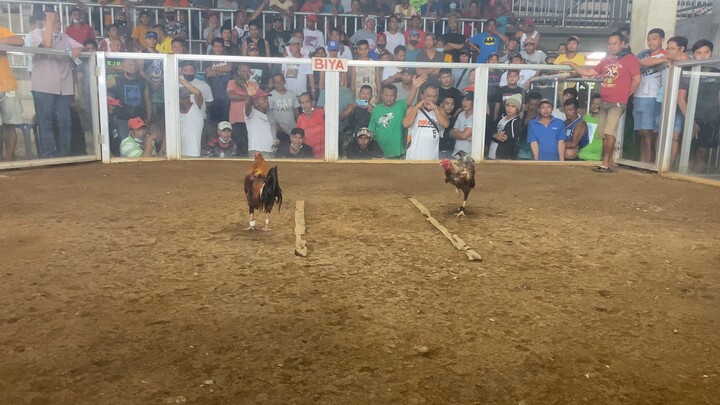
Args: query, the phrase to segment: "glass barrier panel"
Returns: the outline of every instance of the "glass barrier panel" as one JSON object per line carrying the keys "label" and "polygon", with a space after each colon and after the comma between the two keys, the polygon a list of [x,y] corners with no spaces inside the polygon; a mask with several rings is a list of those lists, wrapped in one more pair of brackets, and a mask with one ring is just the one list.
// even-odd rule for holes
{"label": "glass barrier panel", "polygon": [[95,94],[94,71],[90,56],[84,54],[79,58],[74,60],[67,55],[59,53],[55,55],[33,53],[29,50],[22,48],[0,54],[0,59],[8,58],[11,71],[3,72],[3,79],[9,79],[10,87],[4,91],[0,90],[0,96],[3,110],[0,114],[0,121],[5,125],[0,146],[2,160],[7,161],[78,157],[92,157],[98,154],[98,141],[95,136],[97,123],[93,118],[93,110],[97,108],[97,98]]}

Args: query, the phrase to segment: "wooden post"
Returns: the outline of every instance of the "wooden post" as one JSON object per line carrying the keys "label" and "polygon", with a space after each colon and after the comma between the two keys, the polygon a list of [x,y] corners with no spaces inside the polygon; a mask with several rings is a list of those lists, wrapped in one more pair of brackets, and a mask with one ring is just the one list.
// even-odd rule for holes
{"label": "wooden post", "polygon": [[295,222],[295,230],[294,232],[296,237],[295,246],[295,255],[299,256],[306,257],[308,252],[306,241],[301,238],[305,233],[306,229],[304,215],[304,200],[296,201]]}

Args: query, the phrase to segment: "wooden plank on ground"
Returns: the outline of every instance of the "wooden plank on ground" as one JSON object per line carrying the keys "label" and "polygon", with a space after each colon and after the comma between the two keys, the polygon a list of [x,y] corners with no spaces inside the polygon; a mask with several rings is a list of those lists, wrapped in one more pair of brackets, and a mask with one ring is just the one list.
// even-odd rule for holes
{"label": "wooden plank on ground", "polygon": [[296,202],[295,219],[295,230],[294,232],[296,237],[295,246],[295,255],[299,256],[306,257],[308,252],[306,241],[301,238],[306,233],[306,228],[304,214],[304,209],[305,207],[304,200],[300,200]]}
{"label": "wooden plank on ground", "polygon": [[434,226],[459,250],[465,253],[470,261],[478,260],[482,261],[482,257],[476,252],[460,238],[456,235],[451,233],[448,229],[441,224],[433,217],[428,209],[418,201],[411,197],[407,197],[410,202],[423,214],[426,216],[428,221]]}

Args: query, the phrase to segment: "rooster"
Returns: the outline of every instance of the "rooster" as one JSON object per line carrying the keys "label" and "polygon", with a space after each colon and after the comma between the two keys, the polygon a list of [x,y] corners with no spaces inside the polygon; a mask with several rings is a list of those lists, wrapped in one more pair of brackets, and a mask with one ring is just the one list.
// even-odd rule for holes
{"label": "rooster", "polygon": [[465,208],[467,199],[471,189],[475,188],[475,174],[474,161],[470,156],[466,155],[458,159],[456,163],[451,161],[448,159],[443,159],[440,165],[444,168],[446,177],[445,182],[454,185],[458,194],[462,191],[463,195],[463,199],[462,206],[458,208],[458,213],[455,217],[465,216]]}
{"label": "rooster", "polygon": [[260,153],[255,153],[255,161],[245,177],[244,184],[244,189],[247,199],[250,217],[250,226],[245,230],[255,230],[256,222],[254,219],[254,213],[255,209],[261,210],[265,212],[265,226],[262,231],[269,231],[269,215],[275,203],[277,203],[279,211],[283,200],[282,191],[279,185],[277,171],[277,166],[270,168]]}

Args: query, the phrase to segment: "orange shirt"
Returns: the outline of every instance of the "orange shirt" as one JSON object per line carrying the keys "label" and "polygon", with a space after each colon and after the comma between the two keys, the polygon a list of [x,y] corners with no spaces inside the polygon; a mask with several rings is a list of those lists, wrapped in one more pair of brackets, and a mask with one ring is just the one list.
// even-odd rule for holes
{"label": "orange shirt", "polygon": [[[8,58],[5,52],[0,52],[0,92],[15,91],[18,86],[13,74],[9,63]],[[0,26],[0,38],[7,38],[17,35],[4,27]]]}
{"label": "orange shirt", "polygon": [[164,0],[163,5],[165,7],[188,7],[190,6],[188,0]]}

